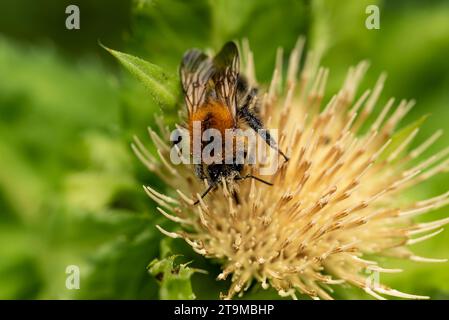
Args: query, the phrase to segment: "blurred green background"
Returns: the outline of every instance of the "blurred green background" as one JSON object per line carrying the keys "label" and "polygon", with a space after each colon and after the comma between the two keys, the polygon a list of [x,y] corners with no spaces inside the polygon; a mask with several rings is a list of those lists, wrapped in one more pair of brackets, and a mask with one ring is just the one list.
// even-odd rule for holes
{"label": "blurred green background", "polygon": [[[186,260],[194,260],[192,266],[208,270],[210,275],[198,273],[179,280],[199,298],[218,298],[218,292],[226,290],[226,284],[214,281],[219,269],[218,265],[200,258],[181,242],[165,240],[153,225],[169,223],[159,217],[151,200],[145,197],[141,184],[152,184],[164,191],[162,183],[144,169],[131,152],[130,143],[135,133],[147,143],[146,126],[154,124],[154,116],[161,113],[141,84],[129,75],[98,45],[99,41],[111,48],[138,56],[175,73],[184,50],[193,47],[218,49],[226,40],[247,37],[254,52],[259,81],[267,81],[271,75],[277,46],[283,46],[287,55],[299,35],[306,35],[308,48],[317,46],[324,49],[323,64],[330,68],[329,94],[334,93],[342,82],[348,67],[366,58],[372,62],[363,86],[372,86],[381,71],[386,70],[389,76],[381,103],[389,97],[417,99],[417,105],[403,123],[409,122],[423,114],[431,114],[416,140],[415,145],[439,128],[446,128],[449,118],[449,1],[397,0],[393,1],[281,0],[216,0],[68,1],[2,0],[0,4],[0,246],[0,299],[153,299],[161,297],[156,280],[146,269],[149,262],[169,251],[183,254]],[[424,264],[385,260],[386,266],[401,266],[405,273],[380,278],[397,289],[439,299],[449,298],[449,264]],[[449,258],[449,234],[447,230],[430,241],[414,246],[419,255]],[[412,192],[418,198],[440,194],[448,189],[449,175],[441,175]],[[81,30],[65,29],[65,7],[70,4],[78,4],[81,14]],[[376,3],[381,9],[380,30],[367,30],[365,7]],[[68,290],[65,285],[67,265],[78,265],[81,271],[81,286],[79,290]],[[254,286],[245,298],[271,298],[277,295]],[[367,298],[359,289],[338,290],[338,298]],[[426,155],[449,145],[446,132]],[[423,220],[447,216],[447,208],[426,214]]]}

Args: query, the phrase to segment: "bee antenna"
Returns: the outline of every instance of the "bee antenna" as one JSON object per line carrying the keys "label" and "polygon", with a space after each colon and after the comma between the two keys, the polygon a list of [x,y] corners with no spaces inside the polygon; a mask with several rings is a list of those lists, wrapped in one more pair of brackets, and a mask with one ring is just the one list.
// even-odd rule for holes
{"label": "bee antenna", "polygon": [[[203,193],[201,196],[201,200],[202,199],[213,189],[215,185],[211,184]],[[199,204],[200,200],[198,198],[198,200],[194,202],[194,206],[195,205]]]}

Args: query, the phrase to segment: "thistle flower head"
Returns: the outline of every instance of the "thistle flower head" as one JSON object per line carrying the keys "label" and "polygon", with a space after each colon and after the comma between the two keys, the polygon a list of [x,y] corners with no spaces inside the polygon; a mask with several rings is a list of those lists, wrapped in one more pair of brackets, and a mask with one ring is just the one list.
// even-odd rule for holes
{"label": "thistle flower head", "polygon": [[[168,130],[161,125],[160,135],[150,129],[150,135],[158,150],[158,159],[146,151],[140,140],[136,138],[133,147],[137,155],[146,166],[161,177],[177,194],[173,197],[162,194],[148,186],[144,189],[159,206],[158,210],[169,219],[181,224],[179,230],[168,231],[158,227],[167,236],[184,239],[196,252],[207,257],[219,259],[222,263],[222,270],[217,279],[231,278],[231,286],[224,298],[230,298],[246,290],[256,280],[265,288],[272,286],[283,296],[288,295],[296,299],[296,292],[315,298],[331,299],[330,285],[349,284],[360,288],[379,300],[388,295],[406,298],[426,298],[400,292],[381,284],[372,285],[367,279],[369,272],[398,272],[402,270],[383,269],[376,261],[367,260],[367,256],[389,256],[416,261],[437,262],[446,260],[419,257],[410,250],[409,246],[438,234],[449,218],[423,223],[414,222],[414,217],[449,203],[449,192],[429,199],[413,202],[400,200],[405,190],[449,168],[448,148],[416,164],[416,160],[442,133],[436,133],[414,150],[408,151],[408,146],[417,133],[419,126],[416,122],[395,133],[396,126],[413,106],[413,101],[389,99],[377,116],[371,115],[383,88],[385,76],[381,75],[373,89],[360,93],[357,90],[368,64],[363,62],[350,69],[340,90],[328,101],[323,101],[329,70],[318,66],[318,58],[309,53],[299,69],[304,41],[300,38],[290,56],[286,76],[282,74],[282,51],[278,52],[278,58],[271,83],[261,98],[261,114],[267,128],[278,128],[280,149],[286,150],[289,157],[269,179],[274,185],[270,186],[247,180],[239,182],[238,191],[241,200],[237,204],[225,184],[202,200],[199,196],[206,186],[195,177],[191,166],[171,164],[169,154]],[[242,53],[244,72],[251,83],[256,84],[252,53],[244,42]],[[199,206],[193,206],[195,199],[200,199]],[[373,119],[367,129],[367,119]]]}

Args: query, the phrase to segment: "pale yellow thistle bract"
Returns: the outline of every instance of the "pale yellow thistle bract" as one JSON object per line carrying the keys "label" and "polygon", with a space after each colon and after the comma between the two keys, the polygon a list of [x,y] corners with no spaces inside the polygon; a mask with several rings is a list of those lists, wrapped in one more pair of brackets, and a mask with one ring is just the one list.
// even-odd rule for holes
{"label": "pale yellow thistle bract", "polygon": [[[137,137],[132,147],[142,162],[176,191],[178,196],[174,198],[160,193],[147,185],[144,190],[159,206],[158,210],[167,218],[180,224],[181,228],[170,232],[157,226],[160,231],[169,237],[182,238],[199,254],[222,261],[222,271],[217,278],[221,280],[231,276],[232,284],[224,298],[231,298],[236,294],[241,294],[255,281],[261,282],[262,288],[273,287],[283,296],[295,298],[297,292],[315,298],[332,299],[330,287],[344,283],[359,287],[379,300],[389,296],[417,299],[426,297],[403,293],[381,284],[374,284],[369,281],[369,272],[401,272],[396,269],[384,269],[375,261],[368,261],[366,255],[389,256],[424,262],[443,262],[447,260],[421,257],[412,253],[409,246],[438,234],[449,218],[423,223],[415,223],[413,217],[449,204],[449,192],[429,199],[405,204],[396,200],[405,190],[449,168],[448,148],[426,159],[417,165],[412,163],[441,135],[440,130],[414,150],[408,151],[408,146],[417,133],[419,126],[408,131],[399,144],[394,142],[394,130],[413,105],[412,101],[388,101],[367,131],[361,135],[360,129],[375,108],[386,78],[382,74],[373,89],[360,94],[356,91],[368,65],[364,62],[350,69],[340,91],[322,107],[328,73],[327,69],[318,67],[318,58],[309,53],[299,71],[304,40],[300,38],[289,59],[287,75],[283,76],[280,49],[271,84],[261,98],[262,115],[267,128],[280,128],[279,144],[291,157],[272,177],[265,177],[275,185],[269,186],[249,180],[239,183],[240,204],[236,204],[225,185],[202,200],[198,206],[192,206],[205,187],[195,176],[189,165],[171,165],[170,154],[169,130],[161,126],[161,135],[150,129],[150,135],[158,150],[159,161],[146,150]],[[244,40],[241,52],[243,71],[251,83],[256,84],[252,52]]]}

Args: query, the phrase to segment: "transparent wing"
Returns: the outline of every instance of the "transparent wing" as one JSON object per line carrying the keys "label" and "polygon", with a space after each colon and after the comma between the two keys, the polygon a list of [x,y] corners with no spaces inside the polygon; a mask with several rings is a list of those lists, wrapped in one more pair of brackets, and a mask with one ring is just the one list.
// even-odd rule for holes
{"label": "transparent wing", "polygon": [[208,83],[214,71],[212,60],[204,53],[196,49],[192,49],[185,53],[182,60],[180,70],[180,75],[186,103],[188,108],[189,114],[191,114],[205,102],[206,95],[208,88]]}
{"label": "transparent wing", "polygon": [[217,97],[221,102],[230,108],[231,113],[235,120],[236,112],[236,101],[237,85],[239,73],[239,56],[237,47],[234,42],[228,42],[223,47],[219,53],[214,57],[213,61],[214,71],[212,77],[214,84]]}

